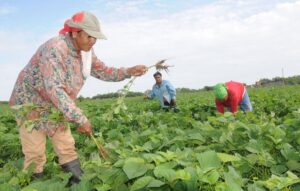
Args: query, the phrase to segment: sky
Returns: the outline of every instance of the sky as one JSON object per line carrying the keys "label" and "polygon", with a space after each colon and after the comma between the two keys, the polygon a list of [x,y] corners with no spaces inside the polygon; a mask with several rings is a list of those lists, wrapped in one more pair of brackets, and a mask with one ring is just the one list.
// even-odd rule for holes
{"label": "sky", "polygon": [[[99,19],[102,30],[109,40],[98,40],[94,48],[96,54],[107,66],[122,67],[129,67],[139,64],[150,66],[162,59],[168,59],[166,63],[173,66],[168,73],[163,73],[163,79],[169,80],[176,88],[184,88],[198,89],[218,83],[232,80],[252,84],[262,78],[286,77],[300,74],[300,0],[159,0],[75,0],[53,0],[49,1],[31,0],[26,1],[18,0],[0,0],[0,100],[6,102],[9,98],[19,73],[28,62],[39,46],[49,39],[56,36],[62,27],[65,20],[69,18],[75,13],[83,10],[94,13]],[[86,82],[79,94],[85,97],[90,97],[100,94],[115,92],[120,89],[127,83],[128,79],[121,82],[106,82],[90,77]],[[152,75],[156,71],[152,69],[143,76],[139,77],[135,80],[131,90],[143,92],[151,88],[155,82]]]}

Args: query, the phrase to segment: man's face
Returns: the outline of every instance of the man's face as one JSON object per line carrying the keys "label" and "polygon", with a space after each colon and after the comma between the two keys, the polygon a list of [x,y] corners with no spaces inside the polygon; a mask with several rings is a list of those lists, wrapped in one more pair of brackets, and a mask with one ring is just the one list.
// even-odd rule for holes
{"label": "man's face", "polygon": [[[73,38],[75,43],[75,48],[76,46],[77,50],[84,51],[90,51],[96,42],[97,39],[93,37],[88,35],[85,31],[83,31],[83,30],[73,34]],[[74,37],[75,34],[75,39]]]}
{"label": "man's face", "polygon": [[161,84],[162,80],[162,77],[159,75],[155,75],[157,76],[154,76],[156,83],[157,84]]}

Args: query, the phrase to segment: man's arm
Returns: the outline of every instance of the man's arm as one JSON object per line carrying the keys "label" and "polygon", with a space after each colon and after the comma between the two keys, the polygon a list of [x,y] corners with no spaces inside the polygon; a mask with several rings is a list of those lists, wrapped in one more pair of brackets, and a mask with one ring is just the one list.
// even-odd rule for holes
{"label": "man's arm", "polygon": [[172,84],[170,82],[166,81],[166,87],[170,96],[172,100],[175,99],[176,99],[176,90]]}
{"label": "man's arm", "polygon": [[121,68],[109,67],[104,64],[100,59],[98,59],[96,55],[92,51],[92,60],[91,75],[99,79],[106,81],[112,81],[116,82],[117,81],[121,81],[132,76],[138,76],[143,75],[146,71],[146,66],[142,65],[138,65],[133,67],[127,68]]}
{"label": "man's arm", "polygon": [[148,99],[152,99],[156,96],[154,88],[155,88],[155,84],[152,88],[152,89],[148,95],[147,96]]}
{"label": "man's arm", "polygon": [[223,113],[224,113],[224,107],[222,103],[220,101],[216,100],[215,101],[216,107],[218,112]]}

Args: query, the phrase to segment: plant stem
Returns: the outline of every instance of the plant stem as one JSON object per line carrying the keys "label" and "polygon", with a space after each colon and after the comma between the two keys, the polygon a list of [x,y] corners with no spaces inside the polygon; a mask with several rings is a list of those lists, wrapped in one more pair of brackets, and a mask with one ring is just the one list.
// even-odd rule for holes
{"label": "plant stem", "polygon": [[93,135],[94,134],[90,134],[90,135],[92,139],[96,145],[98,149],[98,150],[103,158],[105,160],[106,160],[107,154],[106,152],[100,143],[98,143],[98,141],[96,139]]}

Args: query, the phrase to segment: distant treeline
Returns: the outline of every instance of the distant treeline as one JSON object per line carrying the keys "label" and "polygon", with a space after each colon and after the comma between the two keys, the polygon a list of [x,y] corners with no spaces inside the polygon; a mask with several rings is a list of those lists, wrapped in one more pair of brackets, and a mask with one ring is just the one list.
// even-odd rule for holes
{"label": "distant treeline", "polygon": [[300,84],[300,77],[298,74],[297,76],[287,77],[285,78],[281,77],[277,77],[270,79],[262,79],[257,82],[256,82],[254,86],[257,87],[273,86],[280,85],[296,85]]}
{"label": "distant treeline", "polygon": [[[272,86],[289,85],[299,85],[300,83],[300,75],[296,75],[298,76],[286,77],[287,78],[279,77],[275,77],[271,79],[265,79],[267,78],[261,79],[254,84],[252,85],[245,85],[252,87],[263,87]],[[206,86],[203,88],[199,90],[201,91],[208,91],[213,90],[213,86]]]}
{"label": "distant treeline", "polygon": [[[120,94],[116,92],[114,93],[101,94],[97,94],[97,95],[92,97],[91,99],[99,99],[112,98],[116,98],[120,96]],[[130,97],[143,96],[144,94],[140,92],[135,92],[129,91],[126,95],[126,97]]]}

